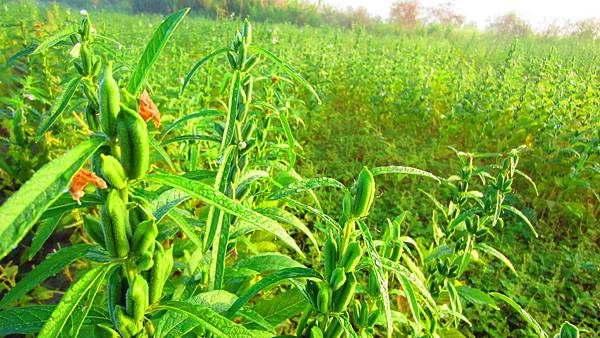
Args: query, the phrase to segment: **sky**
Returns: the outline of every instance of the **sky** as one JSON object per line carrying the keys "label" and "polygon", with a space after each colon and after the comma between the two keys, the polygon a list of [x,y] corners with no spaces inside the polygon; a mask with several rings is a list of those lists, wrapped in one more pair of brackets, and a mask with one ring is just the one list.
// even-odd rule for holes
{"label": "sky", "polygon": [[[594,17],[600,17],[600,0],[484,0],[418,0],[421,5],[429,7],[451,2],[460,14],[466,15],[466,22],[473,22],[480,28],[485,28],[492,18],[513,11],[528,22],[535,28],[540,29],[555,21],[566,20],[574,21]],[[350,6],[355,7],[363,6],[371,13],[386,18],[394,0],[321,0],[319,1],[343,8]]]}

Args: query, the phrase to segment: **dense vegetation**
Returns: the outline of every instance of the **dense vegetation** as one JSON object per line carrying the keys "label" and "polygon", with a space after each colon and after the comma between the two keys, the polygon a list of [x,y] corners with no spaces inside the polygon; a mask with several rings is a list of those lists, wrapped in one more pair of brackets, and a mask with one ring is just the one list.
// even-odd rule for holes
{"label": "dense vegetation", "polygon": [[[61,7],[11,2],[1,8],[0,95],[2,204],[0,212],[1,289],[0,334],[23,333],[51,337],[64,328],[64,334],[129,335],[120,323],[132,319],[131,335],[280,335],[357,335],[522,336],[555,335],[566,320],[591,337],[600,334],[600,233],[598,226],[600,207],[600,107],[599,48],[597,40],[565,38],[515,39],[440,27],[414,32],[304,27],[282,24],[255,23],[251,40],[241,21],[195,18],[178,11],[158,29],[163,17],[91,12],[92,31],[86,33],[87,17]],[[127,129],[111,130],[99,114],[109,61],[120,91],[121,117],[149,103],[142,93],[146,90],[160,112],[146,128],[149,172],[132,169],[128,160]],[[116,217],[103,216],[116,199],[126,203],[129,248],[121,253],[106,240],[105,229]],[[175,261],[163,288],[149,287],[150,301],[144,307],[124,290],[153,279],[165,254]],[[81,167],[104,178],[108,186],[88,187],[77,205],[67,190]],[[109,154],[125,168],[127,183],[115,182],[100,163]],[[112,305],[110,295],[116,279],[122,286]],[[154,234],[148,242],[140,239],[143,232]],[[92,55],[88,68],[84,48]]]}

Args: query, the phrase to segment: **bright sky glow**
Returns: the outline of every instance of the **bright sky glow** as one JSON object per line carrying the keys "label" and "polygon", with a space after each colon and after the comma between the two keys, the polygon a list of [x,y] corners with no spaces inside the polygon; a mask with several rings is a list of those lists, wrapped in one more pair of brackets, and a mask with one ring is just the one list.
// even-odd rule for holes
{"label": "bright sky glow", "polygon": [[[492,18],[513,11],[528,22],[535,28],[539,29],[553,22],[574,21],[587,18],[600,17],[600,0],[484,0],[419,0],[420,4],[426,7],[434,6],[450,2],[459,13],[465,15],[467,23],[472,21],[480,28],[485,28]],[[341,8],[362,6],[372,14],[387,18],[393,0],[320,0],[321,2],[330,4]]]}

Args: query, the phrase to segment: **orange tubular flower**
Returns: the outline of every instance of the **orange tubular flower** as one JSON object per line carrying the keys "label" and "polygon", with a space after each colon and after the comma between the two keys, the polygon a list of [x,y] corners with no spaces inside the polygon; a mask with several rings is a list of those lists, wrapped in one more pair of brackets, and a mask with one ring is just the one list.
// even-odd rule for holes
{"label": "orange tubular flower", "polygon": [[140,100],[139,113],[146,123],[151,119],[154,119],[154,125],[157,129],[160,125],[160,113],[158,109],[148,94],[146,90],[141,93]]}
{"label": "orange tubular flower", "polygon": [[106,189],[107,185],[105,181],[101,178],[97,176],[92,172],[84,169],[80,169],[71,180],[71,185],[69,191],[73,199],[79,203],[81,198],[85,195],[84,189],[89,183],[94,184],[97,188],[102,189]]}

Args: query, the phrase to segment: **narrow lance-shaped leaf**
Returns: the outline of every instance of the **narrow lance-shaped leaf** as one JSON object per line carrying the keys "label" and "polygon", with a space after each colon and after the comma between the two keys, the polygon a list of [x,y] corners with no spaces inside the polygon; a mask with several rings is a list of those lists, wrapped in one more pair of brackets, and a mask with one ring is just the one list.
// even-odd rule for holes
{"label": "narrow lance-shaped leaf", "polygon": [[373,243],[373,239],[367,226],[363,221],[357,221],[361,231],[361,234],[366,245],[367,252],[373,269],[372,271],[376,274],[385,314],[386,318],[387,335],[391,337],[393,329],[392,317],[388,287],[388,281],[383,271],[381,259]]}
{"label": "narrow lance-shaped leaf", "polygon": [[32,55],[41,53],[46,50],[69,38],[69,37],[77,32],[75,29],[69,29],[71,30],[62,31],[55,34],[47,38],[42,42],[33,50]]}
{"label": "narrow lance-shaped leaf", "polygon": [[234,131],[237,120],[238,112],[238,108],[240,97],[241,83],[240,85],[241,77],[240,72],[236,71],[232,77],[231,81],[229,101],[228,108],[227,118],[225,122],[225,127],[223,132],[220,151],[222,152],[226,147],[230,145],[233,139]]}
{"label": "narrow lance-shaped leaf", "polygon": [[294,167],[296,159],[295,144],[295,140],[287,117],[284,112],[278,112],[278,116],[283,128],[286,138],[288,146],[288,156],[289,160],[288,169],[290,169]]}
{"label": "narrow lance-shaped leaf", "polygon": [[64,112],[67,106],[77,89],[81,81],[81,77],[76,77],[68,82],[66,86],[64,91],[61,96],[57,101],[58,103],[53,110],[50,115],[42,124],[38,129],[36,134],[37,140],[40,140],[42,137],[56,121],[60,115]]}
{"label": "narrow lance-shaped leaf", "polygon": [[242,308],[249,300],[259,292],[269,286],[286,279],[297,278],[322,278],[322,276],[317,272],[311,269],[299,267],[282,269],[269,275],[262,279],[247,290],[232,304],[225,314],[225,317],[232,318],[238,310]]}
{"label": "narrow lance-shaped leaf", "polygon": [[535,229],[529,220],[521,211],[514,207],[509,205],[502,205],[502,209],[506,210],[512,213],[528,225],[528,226],[536,238],[540,237],[539,236]]}
{"label": "narrow lance-shaped leaf", "polygon": [[176,188],[189,194],[201,200],[209,205],[217,207],[226,212],[241,218],[276,236],[302,256],[305,256],[302,251],[291,237],[281,226],[272,220],[238,203],[206,184],[181,177],[156,174],[147,176],[149,180]]}
{"label": "narrow lance-shaped leaf", "polygon": [[517,277],[518,275],[513,265],[507,257],[499,251],[485,243],[478,243],[475,247],[495,257],[505,264]]}
{"label": "narrow lance-shaped leaf", "polygon": [[250,47],[268,58],[286,70],[287,73],[294,79],[299,82],[303,85],[314,95],[320,105],[321,101],[318,95],[312,86],[295,70],[288,64],[269,51],[259,47],[252,46]]}
{"label": "narrow lance-shaped leaf", "polygon": [[428,177],[440,182],[440,179],[436,176],[426,171],[419,169],[410,167],[400,166],[386,166],[382,167],[376,167],[371,170],[373,176],[376,176],[386,174],[397,174],[414,175]]}
{"label": "narrow lance-shaped leaf", "polygon": [[63,215],[63,214],[44,220],[37,228],[37,230],[34,235],[30,246],[27,251],[27,260],[31,260],[37,253],[52,234],[58,225]]}
{"label": "narrow lance-shaped leaf", "polygon": [[103,265],[92,269],[84,275],[67,290],[60,302],[53,312],[49,319],[45,324],[39,334],[38,338],[54,338],[60,335],[66,323],[87,293],[91,289],[98,283],[101,283],[112,265]]}
{"label": "narrow lance-shaped leaf", "polygon": [[54,275],[72,262],[86,255],[94,246],[86,244],[79,244],[64,248],[55,253],[51,254],[36,267],[22,278],[3,298],[0,302],[0,308],[8,306],[25,295],[39,285],[48,278]]}
{"label": "narrow lance-shaped leaf", "polygon": [[183,232],[198,248],[202,248],[202,241],[197,235],[194,231],[193,227],[189,225],[187,221],[180,215],[179,215],[175,212],[171,212],[170,214],[169,212],[169,217],[178,225]]}
{"label": "narrow lance-shaped leaf", "polygon": [[21,334],[21,335],[37,333],[47,321],[56,306],[53,305],[32,305],[21,307],[8,309],[0,311],[0,336],[6,336],[14,334]]}
{"label": "narrow lance-shaped leaf", "polygon": [[0,258],[2,258],[18,244],[48,207],[68,188],[72,177],[95,151],[99,147],[105,143],[105,139],[100,137],[94,137],[77,146],[61,157],[45,165],[39,170],[16,192],[0,207],[0,246]]}
{"label": "narrow lance-shaped leaf", "polygon": [[182,95],[184,91],[189,83],[191,79],[202,65],[214,57],[218,55],[226,52],[230,50],[229,48],[223,48],[215,51],[214,51],[197,62],[186,76],[184,83],[180,91],[179,95]]}
{"label": "narrow lance-shaped leaf", "polygon": [[298,181],[293,182],[274,192],[269,195],[269,199],[275,200],[279,199],[308,190],[324,187],[333,187],[341,189],[346,191],[346,187],[340,182],[332,178],[323,177],[321,178],[314,178]]}
{"label": "narrow lance-shaped leaf", "polygon": [[217,337],[230,337],[234,338],[241,337],[253,337],[252,333],[243,326],[239,325],[208,308],[197,304],[192,304],[180,301],[168,301],[157,306],[156,310],[164,309],[177,312],[185,315],[189,318],[197,322],[204,329],[205,329]]}
{"label": "narrow lance-shaped leaf", "polygon": [[520,314],[523,319],[532,327],[538,336],[543,338],[548,337],[544,330],[543,330],[538,322],[525,310],[517,303],[513,300],[503,294],[495,292],[491,292],[490,295],[496,298],[501,300],[509,305]]}
{"label": "narrow lance-shaped leaf", "polygon": [[135,96],[139,93],[144,81],[153,65],[157,60],[160,54],[166,45],[168,41],[182,20],[188,12],[190,8],[184,8],[168,16],[161,24],[154,33],[147,45],[128,84],[128,91]]}

